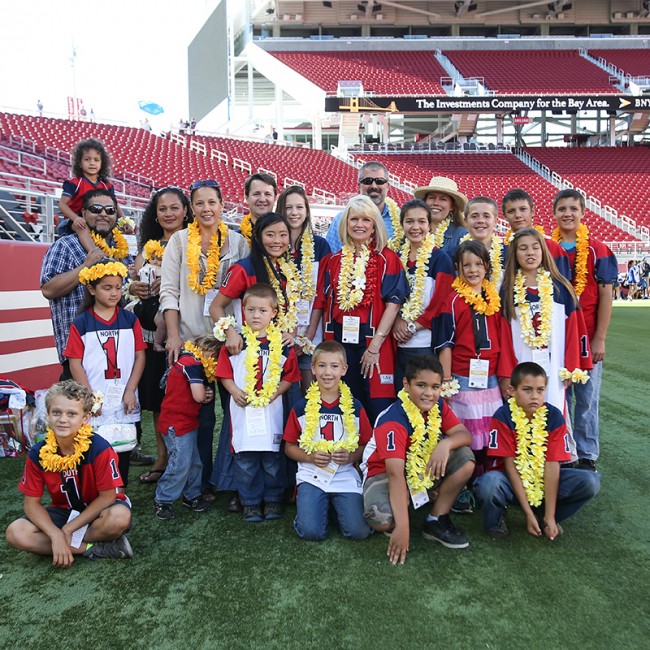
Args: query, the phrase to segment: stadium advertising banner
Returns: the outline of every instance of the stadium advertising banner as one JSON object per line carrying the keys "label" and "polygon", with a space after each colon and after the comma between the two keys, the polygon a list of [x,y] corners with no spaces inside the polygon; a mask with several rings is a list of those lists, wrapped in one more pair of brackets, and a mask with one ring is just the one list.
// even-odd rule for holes
{"label": "stadium advertising banner", "polygon": [[325,104],[325,112],[373,112],[412,113],[479,112],[488,113],[522,111],[566,111],[573,112],[585,110],[602,110],[610,112],[625,111],[650,111],[650,97],[642,97],[615,95],[596,95],[556,96],[550,95],[502,96],[465,96],[461,97],[449,96],[406,96],[394,97],[388,96],[356,97],[326,97]]}

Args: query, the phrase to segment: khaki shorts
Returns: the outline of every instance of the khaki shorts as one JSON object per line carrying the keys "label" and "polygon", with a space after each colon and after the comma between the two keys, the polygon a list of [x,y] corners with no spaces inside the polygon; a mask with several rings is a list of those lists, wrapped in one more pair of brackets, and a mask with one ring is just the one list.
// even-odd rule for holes
{"label": "khaki shorts", "polygon": [[[389,497],[389,481],[386,473],[382,473],[367,479],[363,486],[364,516],[369,525],[373,527],[382,527],[395,524]],[[468,462],[475,462],[474,454],[469,447],[463,446],[451,451],[447,464],[445,478],[455,473]],[[435,489],[442,481],[437,481],[431,489]]]}

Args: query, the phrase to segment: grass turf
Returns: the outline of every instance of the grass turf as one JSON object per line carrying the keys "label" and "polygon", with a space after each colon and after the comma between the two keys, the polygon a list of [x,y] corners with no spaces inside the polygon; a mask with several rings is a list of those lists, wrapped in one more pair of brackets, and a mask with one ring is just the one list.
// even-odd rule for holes
{"label": "grass turf", "polygon": [[[292,506],[281,521],[245,525],[239,515],[225,513],[226,495],[222,495],[209,513],[197,514],[176,505],[176,520],[160,523],[152,512],[154,488],[137,483],[139,468],[133,467],[129,494],[134,503],[135,526],[129,537],[136,555],[131,561],[76,561],[68,571],[51,568],[50,559],[26,555],[0,543],[0,588],[6,608],[0,627],[0,647],[52,648],[58,646],[116,648],[293,648],[369,647],[534,648],[646,648],[649,639],[650,527],[644,504],[650,487],[645,461],[650,454],[646,424],[650,417],[647,389],[650,381],[650,358],[647,345],[647,311],[632,306],[613,312],[601,400],[601,457],[602,491],[595,501],[564,525],[565,536],[553,543],[527,536],[519,509],[509,512],[510,538],[496,542],[481,531],[479,515],[455,516],[453,521],[468,534],[472,545],[465,551],[454,551],[426,541],[419,535],[420,514],[412,518],[412,544],[405,566],[392,567],[386,559],[387,538],[378,534],[363,542],[347,542],[332,528],[329,540],[321,544],[301,542],[292,531]],[[16,488],[24,459],[1,459],[0,464],[0,520],[4,526],[22,514],[22,499]]]}

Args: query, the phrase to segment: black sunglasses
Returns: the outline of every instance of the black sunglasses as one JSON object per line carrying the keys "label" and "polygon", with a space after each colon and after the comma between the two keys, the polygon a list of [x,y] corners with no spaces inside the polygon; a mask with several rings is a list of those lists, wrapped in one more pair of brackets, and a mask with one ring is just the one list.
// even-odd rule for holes
{"label": "black sunglasses", "polygon": [[190,188],[191,192],[203,187],[207,187],[220,188],[220,186],[218,182],[214,180],[205,180],[201,181],[196,181],[191,184]]}
{"label": "black sunglasses", "polygon": [[113,206],[109,206],[98,204],[91,204],[86,209],[95,215],[99,215],[103,211],[107,215],[111,216],[116,214],[116,208]]}
{"label": "black sunglasses", "polygon": [[369,186],[374,183],[379,186],[389,183],[388,179],[382,178],[377,178],[367,177],[360,180],[359,182],[364,185]]}

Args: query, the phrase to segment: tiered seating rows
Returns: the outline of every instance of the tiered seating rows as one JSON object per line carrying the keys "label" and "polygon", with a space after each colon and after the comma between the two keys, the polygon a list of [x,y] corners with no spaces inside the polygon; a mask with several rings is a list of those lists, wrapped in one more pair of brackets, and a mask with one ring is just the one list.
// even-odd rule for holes
{"label": "tiered seating rows", "polygon": [[597,58],[601,57],[633,77],[650,76],[650,52],[646,49],[636,49],[614,50],[606,49],[608,50],[590,50],[589,54]]}
{"label": "tiered seating rows", "polygon": [[[455,180],[458,184],[460,190],[470,198],[481,195],[493,198],[499,206],[502,198],[508,190],[519,187],[530,193],[535,202],[537,218],[549,233],[555,225],[552,215],[552,199],[557,192],[556,188],[511,154],[462,154],[413,154],[380,156],[376,157],[386,165],[390,172],[416,183],[420,186],[427,186],[432,176],[446,176]],[[587,212],[586,222],[596,236],[606,241],[629,241],[635,239],[592,212]]]}

